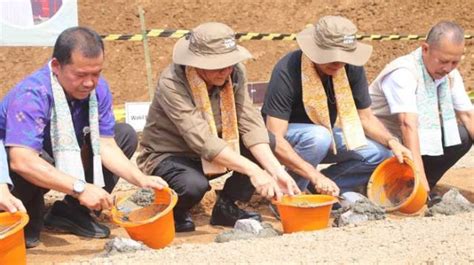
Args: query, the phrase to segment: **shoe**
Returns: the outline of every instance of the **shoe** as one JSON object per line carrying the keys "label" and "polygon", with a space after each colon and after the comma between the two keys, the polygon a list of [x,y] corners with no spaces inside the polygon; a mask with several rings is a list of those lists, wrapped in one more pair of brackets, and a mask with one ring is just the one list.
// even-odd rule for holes
{"label": "shoe", "polygon": [[269,208],[271,212],[276,219],[280,221],[281,219],[277,206],[271,203],[269,204]]}
{"label": "shoe", "polygon": [[25,245],[27,249],[33,248],[38,246],[40,244],[39,235],[27,235],[25,232]]}
{"label": "shoe", "polygon": [[248,212],[241,209],[232,201],[221,194],[218,198],[216,203],[213,208],[212,215],[210,221],[210,225],[217,225],[233,227],[238,219],[252,219],[256,220],[260,222],[262,221],[261,215],[255,212]]}
{"label": "shoe", "polygon": [[430,191],[428,195],[427,201],[427,205],[429,209],[430,208],[439,203],[442,201],[442,196],[441,196],[437,193],[433,191]]}
{"label": "shoe", "polygon": [[26,204],[29,217],[29,221],[24,228],[24,235],[25,245],[28,249],[36,247],[40,244],[40,233],[44,226],[44,214],[45,210],[43,194],[41,193],[37,193],[33,200]]}
{"label": "shoe", "polygon": [[71,202],[67,200],[63,201],[56,201],[46,215],[44,220],[46,227],[55,228],[80,236],[92,238],[106,238],[110,236],[110,229],[106,226],[101,224],[94,220],[90,214],[90,210],[83,206]]}
{"label": "shoe", "polygon": [[175,229],[176,232],[190,232],[195,231],[195,225],[190,215],[187,211],[176,211],[176,209],[173,213],[174,217]]}

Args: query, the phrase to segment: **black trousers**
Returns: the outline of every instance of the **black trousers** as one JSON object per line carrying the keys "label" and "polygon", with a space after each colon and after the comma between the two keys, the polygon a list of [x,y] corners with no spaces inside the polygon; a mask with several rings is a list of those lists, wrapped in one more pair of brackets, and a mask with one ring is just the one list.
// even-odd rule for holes
{"label": "black trousers", "polygon": [[[45,207],[44,196],[49,190],[44,188],[39,187],[29,182],[19,175],[12,171],[10,171],[10,175],[14,184],[13,195],[22,201],[30,218],[30,220],[25,229],[26,234],[32,233],[38,235],[43,227],[43,219]],[[115,124],[115,136],[114,138],[120,148],[128,158],[132,157],[137,148],[138,140],[136,133],[130,125],[123,123]],[[105,185],[104,189],[110,193],[113,189],[118,181],[118,177],[113,175],[109,170],[103,167],[103,170]],[[92,183],[92,170],[86,170],[85,174],[87,182]],[[54,162],[49,155],[43,152],[42,156],[45,156],[45,160],[54,163]],[[78,200],[70,196],[66,196],[68,201]],[[90,154],[90,165],[92,162],[92,154]]]}
{"label": "black trousers", "polygon": [[462,125],[458,125],[461,140],[461,144],[453,146],[447,147],[443,147],[443,155],[437,156],[433,156],[423,155],[422,158],[425,171],[427,178],[429,183],[430,189],[433,188],[446,172],[448,170],[461,158],[469,151],[473,143],[473,139],[471,139],[466,128]]}
{"label": "black trousers", "polygon": [[[152,174],[162,177],[168,184],[171,188],[177,192],[179,198],[175,210],[177,212],[187,211],[200,202],[207,191],[211,189],[209,182],[210,179],[204,175],[200,158],[194,158],[175,156],[170,156],[161,161],[154,170]],[[256,188],[251,183],[249,177],[238,172],[235,172],[227,179],[219,196],[224,196],[233,201],[249,201]],[[243,145],[241,140],[240,145],[241,155],[256,163],[256,160],[248,149]],[[275,147],[275,139],[273,135],[269,133],[270,139],[270,146],[273,151]],[[220,177],[218,174],[215,178]]]}

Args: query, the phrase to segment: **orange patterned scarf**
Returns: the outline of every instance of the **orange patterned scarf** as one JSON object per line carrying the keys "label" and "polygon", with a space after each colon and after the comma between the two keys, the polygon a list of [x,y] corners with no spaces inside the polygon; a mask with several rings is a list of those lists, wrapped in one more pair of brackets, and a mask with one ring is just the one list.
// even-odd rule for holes
{"label": "orange patterned scarf", "polygon": [[[237,117],[235,105],[234,93],[230,76],[220,92],[220,105],[222,124],[222,138],[229,144],[232,149],[238,153],[240,153],[239,146],[239,136],[237,122]],[[193,98],[197,106],[202,113],[209,126],[211,132],[217,137],[218,133],[206,84],[198,75],[195,68],[188,66],[186,68],[186,76],[191,88]],[[216,163],[212,163],[202,158],[201,158],[204,174],[209,175],[224,174],[228,170],[223,166]]]}
{"label": "orange patterned scarf", "polygon": [[[367,145],[367,143],[361,122],[354,102],[353,97],[344,68],[338,72],[333,78],[334,90],[338,116],[337,122],[342,127],[345,143],[350,151],[362,146]],[[333,136],[326,94],[321,80],[316,70],[314,63],[306,56],[302,54],[301,62],[303,102],[306,112],[313,123],[321,125],[327,128]],[[337,152],[333,137],[332,149],[335,155]]]}

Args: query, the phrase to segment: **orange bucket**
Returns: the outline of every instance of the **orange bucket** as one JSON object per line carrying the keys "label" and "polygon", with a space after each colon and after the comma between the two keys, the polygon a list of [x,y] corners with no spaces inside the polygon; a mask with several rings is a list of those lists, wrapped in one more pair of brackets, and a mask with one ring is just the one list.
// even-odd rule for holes
{"label": "orange bucket", "polygon": [[[175,236],[173,209],[177,202],[177,196],[174,190],[168,188],[164,188],[161,190],[155,190],[155,197],[154,202],[150,207],[159,206],[164,206],[165,208],[160,212],[151,216],[150,218],[141,219],[136,221],[125,221],[122,219],[123,213],[118,210],[115,205],[112,209],[112,220],[117,224],[124,228],[132,239],[142,242],[149,247],[155,249],[163,248],[172,242]],[[135,212],[139,214],[141,213],[145,213],[149,206],[130,212],[130,217]],[[117,205],[119,205],[128,199],[128,196],[120,200]]]}
{"label": "orange bucket", "polygon": [[412,160],[406,157],[404,159],[404,163],[400,164],[396,157],[391,157],[380,164],[371,175],[367,189],[367,193],[369,200],[385,208],[387,212],[398,211],[407,214],[412,214],[418,212],[425,205],[427,198],[427,193],[422,184],[419,175],[416,170]]}
{"label": "orange bucket", "polygon": [[0,231],[6,231],[0,235],[0,264],[26,264],[26,252],[24,236],[24,232],[23,228],[29,222],[29,217],[26,213],[22,212],[11,213],[1,212],[0,215]]}
{"label": "orange bucket", "polygon": [[327,195],[313,195],[304,194],[300,195],[290,196],[284,195],[281,201],[272,201],[277,207],[280,215],[284,233],[290,233],[302,231],[312,231],[327,228],[329,223],[330,212],[333,204],[337,202],[335,197]]}

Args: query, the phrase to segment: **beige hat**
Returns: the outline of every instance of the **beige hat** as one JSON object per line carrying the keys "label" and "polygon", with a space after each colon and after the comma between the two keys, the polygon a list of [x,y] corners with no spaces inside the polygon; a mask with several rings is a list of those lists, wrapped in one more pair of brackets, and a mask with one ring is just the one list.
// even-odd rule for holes
{"label": "beige hat", "polygon": [[372,46],[358,42],[356,37],[357,27],[349,20],[343,17],[337,16],[325,16],[318,21],[315,25],[305,29],[299,33],[296,38],[299,46],[305,55],[309,57],[314,62],[320,64],[335,62],[342,62],[354,65],[364,65],[368,60],[372,52]]}
{"label": "beige hat", "polygon": [[211,70],[224,68],[235,64],[252,57],[248,50],[236,44],[235,34],[233,30],[225,24],[214,22],[209,22],[200,25],[193,29],[187,36],[182,38],[175,44],[173,52],[173,62],[176,64],[192,66],[198,68]]}

